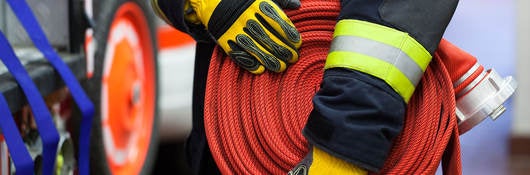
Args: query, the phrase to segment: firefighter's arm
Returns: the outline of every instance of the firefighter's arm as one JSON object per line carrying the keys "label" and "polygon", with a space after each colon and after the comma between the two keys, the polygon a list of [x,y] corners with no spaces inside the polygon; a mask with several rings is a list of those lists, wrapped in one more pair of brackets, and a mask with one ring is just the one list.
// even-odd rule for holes
{"label": "firefighter's arm", "polygon": [[458,0],[439,1],[433,0],[341,0],[342,8],[338,23],[336,24],[333,41],[326,61],[324,77],[320,89],[313,99],[314,108],[303,131],[304,135],[310,144],[337,158],[371,172],[379,172],[383,166],[392,146],[392,140],[401,133],[403,125],[406,105],[413,93],[432,57],[457,5]]}
{"label": "firefighter's arm", "polygon": [[[287,68],[288,64],[298,61],[298,49],[301,44],[301,36],[287,16],[277,4],[271,0],[254,0],[250,1],[230,0],[187,0],[183,1],[167,0],[152,0],[152,4],[156,4],[155,12],[163,19],[177,28],[186,30],[185,26],[199,26],[195,29],[201,31],[199,34],[206,32],[232,59],[239,66],[255,74],[260,74],[267,70],[275,72],[282,72]],[[300,3],[291,4],[286,0],[278,0],[280,5],[297,8]],[[164,10],[168,6],[179,6],[179,8]],[[188,33],[193,34],[194,30],[188,29]],[[176,20],[175,16],[179,16],[181,20]],[[185,23],[184,27],[180,24]],[[176,15],[173,13],[180,13]]]}

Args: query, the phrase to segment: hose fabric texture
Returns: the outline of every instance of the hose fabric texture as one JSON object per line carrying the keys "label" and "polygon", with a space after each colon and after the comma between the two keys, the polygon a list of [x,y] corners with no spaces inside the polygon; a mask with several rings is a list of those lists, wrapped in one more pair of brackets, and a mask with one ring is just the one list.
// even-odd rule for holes
{"label": "hose fabric texture", "polygon": [[[304,158],[308,151],[308,144],[301,132],[312,109],[312,98],[319,88],[324,70],[324,66],[340,7],[340,0],[302,0],[302,5],[300,9],[286,12],[301,34],[302,42],[299,61],[280,74],[268,72],[262,75],[257,76],[239,68],[218,46],[214,51],[208,73],[205,98],[204,121],[209,146],[218,167],[223,174],[285,174]],[[438,54],[435,54],[407,108],[407,114],[403,131],[395,141],[390,155],[380,173],[385,174],[434,174],[443,156],[444,161],[443,166],[445,174],[461,174],[459,145],[453,86],[448,73]]]}

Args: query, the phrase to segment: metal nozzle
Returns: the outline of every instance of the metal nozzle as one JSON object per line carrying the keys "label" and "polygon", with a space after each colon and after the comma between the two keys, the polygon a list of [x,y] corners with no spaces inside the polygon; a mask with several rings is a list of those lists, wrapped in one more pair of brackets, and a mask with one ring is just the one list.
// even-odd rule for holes
{"label": "metal nozzle", "polygon": [[498,118],[507,109],[502,105],[507,99],[513,95],[517,87],[517,83],[511,76],[504,78],[499,75],[493,70],[488,70],[485,76],[476,78],[480,78],[480,82],[472,87],[469,87],[470,91],[460,97],[457,98],[457,106],[456,113],[459,120],[459,128],[460,134],[463,134],[478,124],[488,116],[494,120]]}

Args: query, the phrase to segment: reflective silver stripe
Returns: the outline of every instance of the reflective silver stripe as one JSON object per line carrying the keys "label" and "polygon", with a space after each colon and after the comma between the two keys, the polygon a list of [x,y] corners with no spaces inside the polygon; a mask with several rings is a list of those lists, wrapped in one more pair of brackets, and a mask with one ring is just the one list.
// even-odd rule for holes
{"label": "reflective silver stripe", "polygon": [[398,48],[376,41],[354,36],[336,36],[333,40],[330,50],[330,52],[338,51],[351,52],[362,54],[368,56],[379,59],[393,65],[403,73],[410,81],[413,85],[417,85],[421,79],[423,71],[419,65],[411,58],[404,52]]}
{"label": "reflective silver stripe", "polygon": [[453,87],[455,88],[465,81],[468,78],[478,69],[479,69],[480,65],[478,62],[474,64],[465,74],[460,77],[461,78],[454,82],[453,83]]}

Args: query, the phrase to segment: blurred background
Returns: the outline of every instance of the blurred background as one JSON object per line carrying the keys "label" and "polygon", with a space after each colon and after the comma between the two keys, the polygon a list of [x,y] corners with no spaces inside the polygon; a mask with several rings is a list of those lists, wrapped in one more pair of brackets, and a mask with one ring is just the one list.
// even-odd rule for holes
{"label": "blurred background", "polygon": [[[503,175],[508,174],[528,174],[530,167],[530,124],[528,117],[528,78],[529,73],[526,66],[530,66],[528,59],[530,55],[528,50],[530,15],[530,3],[525,0],[462,0],[445,34],[445,38],[478,58],[479,62],[487,69],[494,68],[500,75],[505,76],[513,75],[520,84],[517,95],[505,104],[507,111],[495,121],[487,119],[479,125],[460,137],[462,153],[463,174]],[[188,173],[182,157],[184,156],[182,151],[186,136],[190,130],[191,120],[191,96],[194,48],[194,43],[190,42],[176,47],[163,48],[160,53],[160,65],[175,65],[173,66],[161,66],[161,73],[162,93],[161,97],[162,119],[160,130],[162,139],[154,174],[165,174],[162,172],[173,172],[170,174],[184,174]]]}

